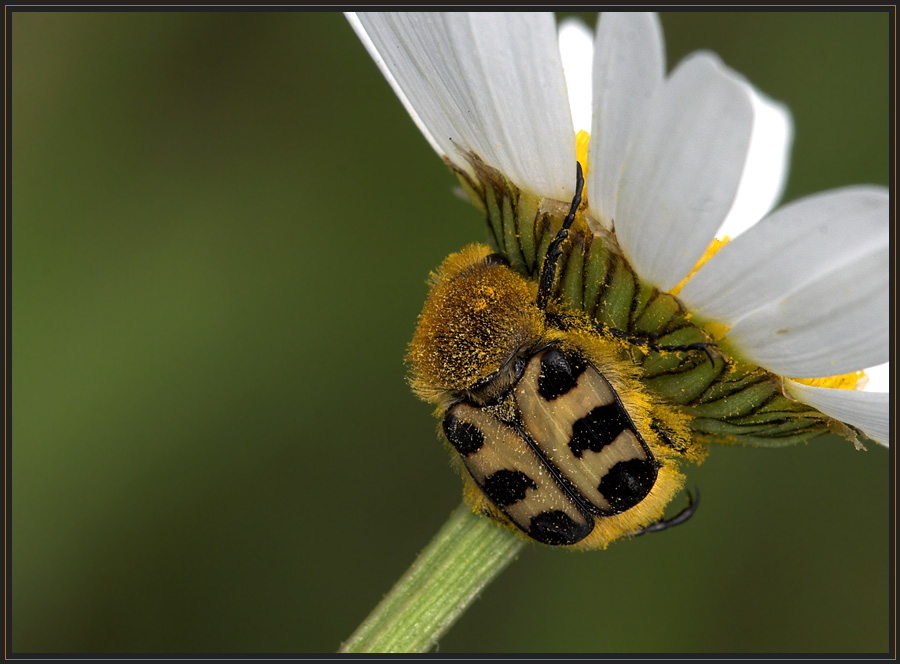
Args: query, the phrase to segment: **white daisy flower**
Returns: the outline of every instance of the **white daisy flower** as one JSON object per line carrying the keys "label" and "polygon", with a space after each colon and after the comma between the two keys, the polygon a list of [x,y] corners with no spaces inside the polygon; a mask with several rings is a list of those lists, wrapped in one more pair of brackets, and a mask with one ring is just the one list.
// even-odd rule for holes
{"label": "white daisy flower", "polygon": [[[800,382],[796,379],[825,379],[887,363],[889,355],[888,281],[889,199],[886,187],[853,186],[800,199],[769,214],[781,194],[786,178],[793,123],[786,108],[765,97],[711,53],[697,51],[667,73],[661,28],[655,13],[602,13],[594,36],[577,20],[558,27],[551,13],[409,13],[349,13],[347,18],[427,140],[455,169],[474,174],[466,155],[473,154],[532,197],[568,203],[573,195],[576,131],[587,130],[591,135],[586,160],[587,222],[598,234],[611,229],[631,266],[645,282],[678,295],[696,320],[721,329],[720,345],[736,357],[784,377],[785,393],[887,445],[890,435],[887,384],[879,391],[861,390],[863,380],[825,381]],[[715,237],[732,239],[696,269]]]}

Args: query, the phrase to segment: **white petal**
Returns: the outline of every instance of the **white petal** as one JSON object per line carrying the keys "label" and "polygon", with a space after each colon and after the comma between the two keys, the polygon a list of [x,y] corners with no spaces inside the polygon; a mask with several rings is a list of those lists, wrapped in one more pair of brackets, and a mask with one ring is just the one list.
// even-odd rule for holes
{"label": "white petal", "polygon": [[858,428],[873,440],[884,445],[889,445],[890,439],[889,393],[873,392],[815,387],[785,379],[785,389],[793,398],[813,406],[827,415]]}
{"label": "white petal", "polygon": [[748,85],[754,112],[754,120],[749,151],[736,198],[732,207],[717,234],[720,238],[727,236],[734,238],[741,234],[768,213],[780,199],[787,181],[791,146],[793,138],[793,125],[790,112],[787,107],[766,97]]}
{"label": "white petal", "polygon": [[439,154],[443,155],[444,151],[437,143],[394,77],[362,25],[356,12],[345,12],[345,16],[355,32],[397,96],[413,120],[433,149]]}
{"label": "white petal", "polygon": [[636,136],[626,159],[616,206],[615,228],[620,243],[631,264],[642,277],[663,290],[669,290],[688,274],[705,251],[733,203],[746,159],[753,123],[752,105],[744,82],[710,53],[698,53],[685,59],[651,100],[641,130]]}
{"label": "white petal", "polygon": [[606,228],[611,228],[615,215],[616,197],[624,160],[630,143],[641,122],[650,99],[663,84],[665,72],[665,55],[661,26],[655,13],[631,13],[603,12],[598,22],[593,67],[593,120],[589,150],[589,172],[587,178],[587,190],[592,216]]}
{"label": "white petal", "polygon": [[887,191],[879,187],[853,187],[804,198],[772,214],[716,253],[682,289],[680,298],[700,316],[729,325],[728,339],[747,358],[778,374],[799,377],[818,377],[836,375],[882,363],[888,359],[889,201]]}
{"label": "white petal", "polygon": [[890,363],[887,362],[876,366],[864,369],[866,375],[867,381],[862,389],[865,391],[878,392],[890,392]]}
{"label": "white petal", "polygon": [[591,131],[591,75],[594,45],[593,34],[580,19],[568,18],[561,22],[559,29],[559,44],[574,129],[576,133],[581,130]]}
{"label": "white petal", "polygon": [[553,15],[548,13],[419,13],[411,12],[393,13],[359,12],[356,27],[364,33],[394,84],[406,104],[439,151],[460,167],[468,168],[461,152],[472,151],[519,186],[533,194],[568,201],[573,193],[575,152],[574,136]]}

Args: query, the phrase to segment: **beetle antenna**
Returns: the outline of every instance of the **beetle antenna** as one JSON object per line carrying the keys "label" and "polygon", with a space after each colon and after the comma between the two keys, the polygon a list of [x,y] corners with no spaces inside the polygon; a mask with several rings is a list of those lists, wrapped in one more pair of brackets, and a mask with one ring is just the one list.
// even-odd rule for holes
{"label": "beetle antenna", "polygon": [[542,266],[536,303],[541,310],[545,309],[555,284],[560,259],[562,255],[561,245],[568,237],[570,228],[574,221],[578,208],[581,204],[584,179],[581,164],[576,161],[576,184],[575,193],[568,213],[560,229],[548,248]]}

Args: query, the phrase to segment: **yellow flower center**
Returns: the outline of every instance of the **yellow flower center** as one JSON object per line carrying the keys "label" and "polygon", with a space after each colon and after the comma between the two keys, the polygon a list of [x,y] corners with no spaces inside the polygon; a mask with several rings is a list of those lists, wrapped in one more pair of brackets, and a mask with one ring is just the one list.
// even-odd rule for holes
{"label": "yellow flower center", "polygon": [[716,342],[724,338],[730,329],[729,327],[724,324],[712,321],[702,324],[701,326]]}
{"label": "yellow flower center", "polygon": [[[669,291],[673,295],[677,296],[685,285],[704,264],[731,239],[727,236],[720,239],[714,239],[689,273],[688,275]],[[710,321],[701,323],[701,327],[715,340],[718,341],[725,337],[730,328],[724,324],[713,321]]]}
{"label": "yellow flower center", "polygon": [[820,387],[855,390],[862,389],[868,381],[868,378],[862,370],[841,375],[821,378],[803,378],[791,379],[800,383],[816,387]]}
{"label": "yellow flower center", "polygon": [[704,264],[731,239],[727,236],[720,239],[714,239],[690,272],[685,278],[669,291],[671,294],[677,296],[685,285]]}
{"label": "yellow flower center", "polygon": [[588,149],[590,137],[589,133],[584,130],[579,130],[576,135],[576,159],[581,165],[584,176],[586,177],[589,170],[588,163]]}

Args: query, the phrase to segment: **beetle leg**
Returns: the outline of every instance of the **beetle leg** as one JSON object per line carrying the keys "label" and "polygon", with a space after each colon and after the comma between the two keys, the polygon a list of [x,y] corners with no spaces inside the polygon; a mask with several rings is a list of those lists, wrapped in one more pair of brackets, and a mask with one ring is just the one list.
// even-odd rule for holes
{"label": "beetle leg", "polygon": [[689,489],[687,493],[689,501],[688,505],[677,514],[669,519],[663,519],[638,530],[630,534],[633,537],[648,533],[662,531],[685,523],[696,511],[699,504],[700,495],[699,488],[695,487],[693,495]]}

